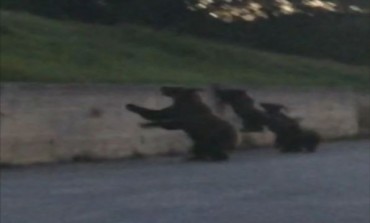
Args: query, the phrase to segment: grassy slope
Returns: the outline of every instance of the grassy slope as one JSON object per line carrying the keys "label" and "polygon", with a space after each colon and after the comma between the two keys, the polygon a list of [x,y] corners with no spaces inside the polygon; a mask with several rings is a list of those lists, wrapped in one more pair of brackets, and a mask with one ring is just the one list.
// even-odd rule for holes
{"label": "grassy slope", "polygon": [[174,83],[191,84],[220,82],[225,83],[240,83],[252,85],[339,86],[349,86],[359,88],[365,88],[369,82],[369,67],[362,67],[350,66],[328,61],[317,61],[294,56],[286,56],[230,46],[166,32],[160,32],[141,27],[126,25],[111,27],[50,20],[26,14],[1,11],[1,81],[75,82],[154,83]]}

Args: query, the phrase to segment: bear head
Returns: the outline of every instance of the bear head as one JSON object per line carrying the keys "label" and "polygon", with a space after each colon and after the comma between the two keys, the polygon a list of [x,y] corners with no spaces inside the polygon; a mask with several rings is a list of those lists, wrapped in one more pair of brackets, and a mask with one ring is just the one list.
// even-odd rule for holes
{"label": "bear head", "polygon": [[191,97],[198,96],[198,92],[202,90],[198,88],[188,88],[182,87],[168,86],[164,86],[160,88],[160,90],[162,95],[175,99],[183,98],[187,98]]}
{"label": "bear head", "polygon": [[260,103],[260,105],[267,113],[272,114],[279,114],[283,112],[283,111],[287,111],[287,110],[286,106],[280,104],[272,103]]}
{"label": "bear head", "polygon": [[215,89],[215,94],[222,102],[227,103],[239,103],[237,102],[248,103],[249,105],[253,105],[254,101],[246,92],[246,91],[239,89]]}

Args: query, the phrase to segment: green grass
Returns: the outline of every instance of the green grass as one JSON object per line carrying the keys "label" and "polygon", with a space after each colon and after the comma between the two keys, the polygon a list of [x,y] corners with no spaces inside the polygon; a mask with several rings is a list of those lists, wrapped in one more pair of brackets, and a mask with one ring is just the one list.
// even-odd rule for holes
{"label": "green grass", "polygon": [[18,13],[7,11],[1,11],[1,81],[44,82],[80,82],[131,83],[172,83],[183,84],[236,83],[257,86],[325,86],[367,88],[370,80],[369,67],[350,66],[330,61],[319,61],[293,56],[289,56],[258,51],[204,40],[168,32],[158,31],[143,27],[128,25],[113,26],[90,25],[67,21],[55,21],[23,13]]}

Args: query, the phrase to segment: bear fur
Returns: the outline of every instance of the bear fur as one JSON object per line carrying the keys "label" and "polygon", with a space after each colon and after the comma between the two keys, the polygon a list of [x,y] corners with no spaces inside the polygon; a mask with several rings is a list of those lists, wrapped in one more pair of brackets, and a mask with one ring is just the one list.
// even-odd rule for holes
{"label": "bear fur", "polygon": [[275,133],[276,137],[275,142],[275,147],[280,149],[281,152],[299,152],[301,151],[312,152],[316,151],[318,145],[321,139],[319,134],[315,131],[303,128],[299,124],[298,120],[290,117],[283,113],[283,111],[288,109],[284,106],[279,104],[271,103],[260,103],[261,107],[265,110],[268,117],[267,125],[270,130]]}
{"label": "bear fur", "polygon": [[302,151],[313,152],[315,151],[320,141],[320,137],[318,133],[312,130],[302,128],[299,124],[298,121],[286,115],[283,111],[288,109],[285,106],[273,103],[259,103],[263,109],[262,111],[254,106],[254,101],[244,90],[236,89],[221,89],[217,87],[214,87],[214,91],[217,98],[223,103],[230,105],[235,113],[243,120],[244,131],[250,132],[257,131],[262,131],[266,127],[275,134],[276,138],[275,139],[274,147],[278,148],[282,152],[298,152]]}
{"label": "bear fur", "polygon": [[170,87],[166,86],[160,88],[162,95],[169,97],[174,101],[171,106],[158,110],[150,109],[132,104],[127,104],[126,107],[128,110],[137,114],[150,122],[140,125],[144,128],[148,128],[157,127],[169,130],[181,130],[185,132],[193,142],[190,159],[201,160],[227,160],[229,156],[229,152],[235,149],[238,144],[238,136],[237,132],[231,124],[224,120],[213,114],[211,110],[202,100],[198,93],[199,89],[178,87]]}
{"label": "bear fur", "polygon": [[216,88],[214,92],[217,98],[221,101],[219,102],[229,104],[233,110],[242,120],[243,127],[242,132],[262,132],[266,123],[267,118],[264,112],[257,109],[254,105],[254,101],[245,91],[236,89],[222,89]]}

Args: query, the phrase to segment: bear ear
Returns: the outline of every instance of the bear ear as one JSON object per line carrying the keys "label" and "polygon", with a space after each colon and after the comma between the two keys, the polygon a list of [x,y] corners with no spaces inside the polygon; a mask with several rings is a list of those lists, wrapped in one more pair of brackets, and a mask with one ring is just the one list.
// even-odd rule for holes
{"label": "bear ear", "polygon": [[247,91],[243,89],[225,89],[226,92],[229,92],[235,95],[242,95],[247,94]]}
{"label": "bear ear", "polygon": [[198,92],[202,92],[205,90],[201,88],[184,88],[190,90],[191,91]]}
{"label": "bear ear", "polygon": [[249,95],[246,90],[242,89],[229,89],[225,91],[227,92],[234,97],[239,97],[243,98],[245,97],[251,100],[253,100]]}
{"label": "bear ear", "polygon": [[234,89],[235,94],[240,95],[240,96],[245,95],[249,97],[250,98],[251,98],[246,90],[242,89]]}
{"label": "bear ear", "polygon": [[246,96],[252,100],[250,96],[249,96],[245,90],[240,89],[220,88],[213,88],[216,96],[223,100],[233,100],[237,98],[243,98]]}
{"label": "bear ear", "polygon": [[278,113],[282,111],[283,110],[287,111],[288,110],[287,107],[281,104],[271,103],[260,103],[261,107],[263,107],[266,111],[274,113]]}

